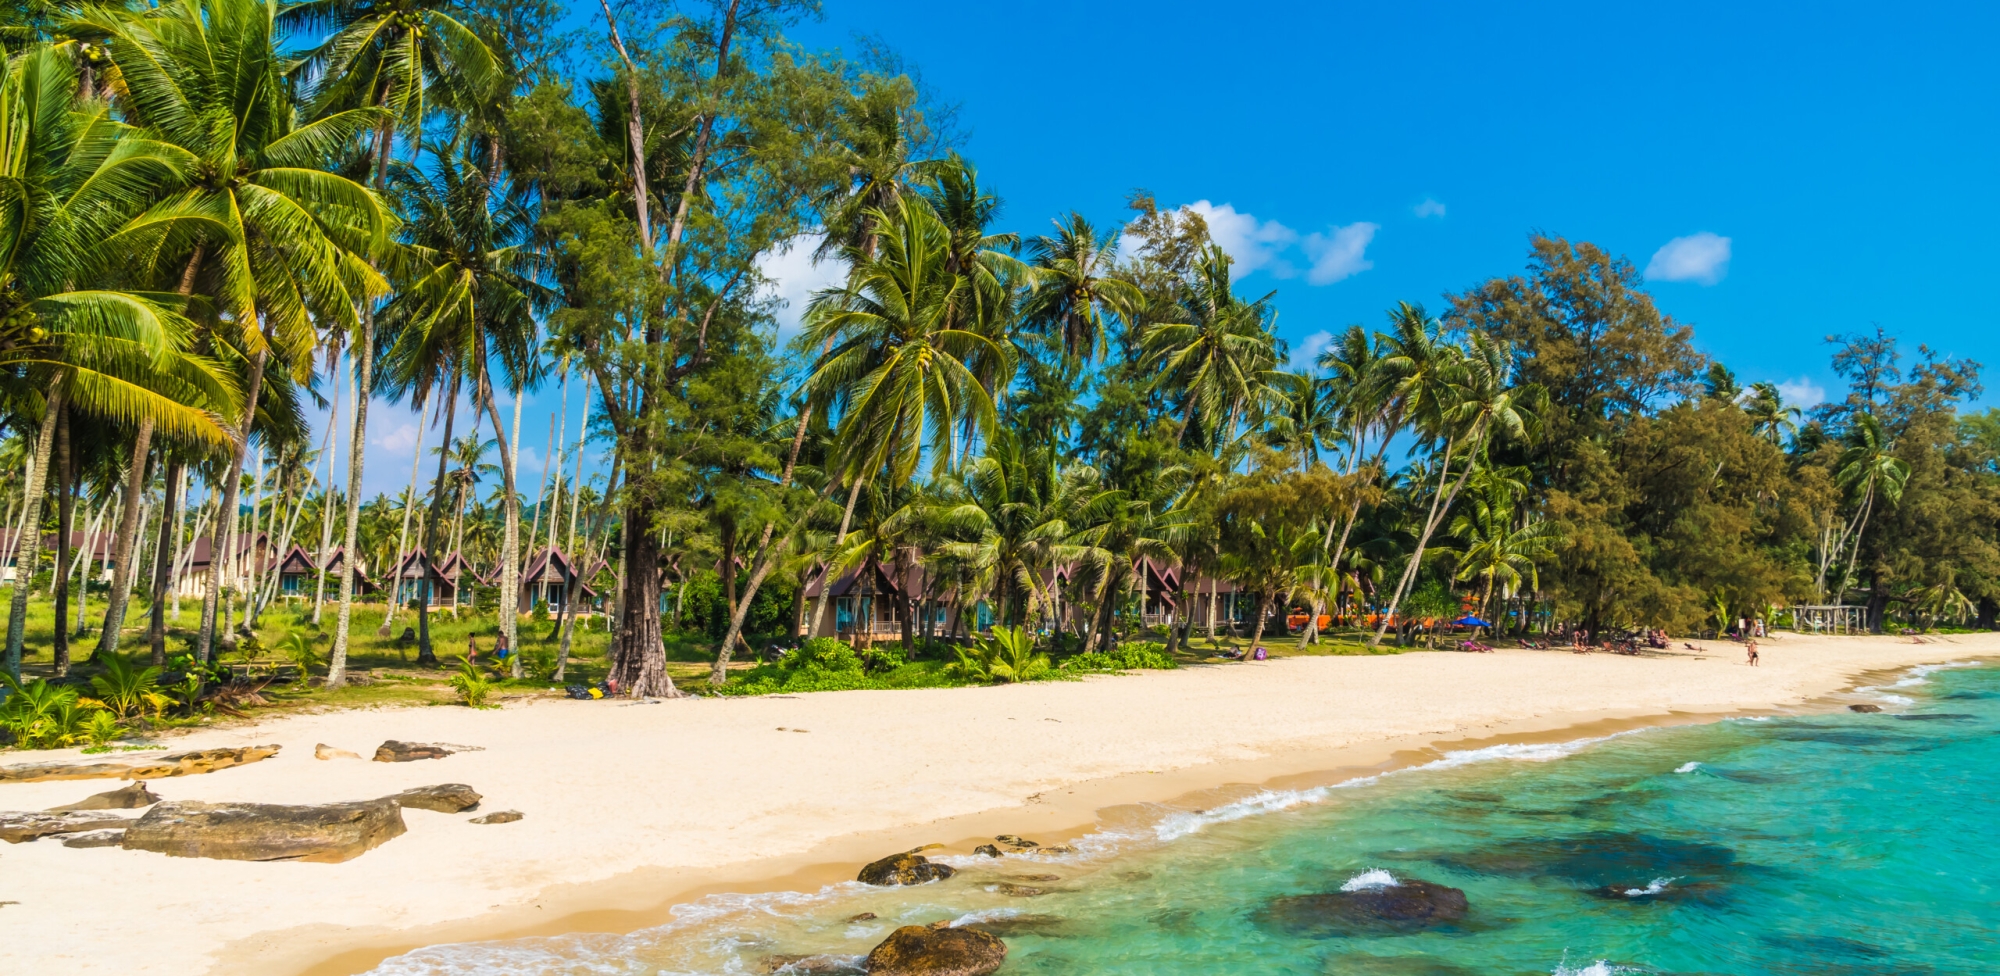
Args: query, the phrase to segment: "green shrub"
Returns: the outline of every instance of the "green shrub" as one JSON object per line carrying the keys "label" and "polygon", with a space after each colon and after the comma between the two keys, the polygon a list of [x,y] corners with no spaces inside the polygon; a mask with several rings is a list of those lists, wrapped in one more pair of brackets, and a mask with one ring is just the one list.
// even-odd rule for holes
{"label": "green shrub", "polygon": [[122,733],[122,729],[116,717],[106,710],[95,710],[90,713],[81,730],[83,736],[93,746],[103,747]]}
{"label": "green shrub", "polygon": [[0,671],[0,684],[4,684],[9,694],[0,703],[0,728],[8,732],[20,747],[35,749],[59,748],[71,745],[83,738],[89,713],[103,710],[101,703],[80,698],[75,688],[53,686],[41,678],[24,684]]}
{"label": "green shrub", "polygon": [[459,671],[450,678],[450,685],[458,694],[462,702],[470,707],[477,708],[494,707],[487,704],[487,699],[491,693],[492,681],[469,660],[462,660]]}
{"label": "green shrub", "polygon": [[157,715],[171,703],[171,699],[161,691],[158,681],[163,669],[156,666],[137,667],[116,654],[105,657],[105,674],[91,677],[90,682],[99,699],[116,718],[150,714]]}
{"label": "green shrub", "polygon": [[1114,672],[1143,669],[1174,669],[1179,665],[1164,652],[1164,645],[1156,642],[1141,641],[1119,644],[1110,653],[1093,651],[1072,656],[1061,663],[1061,671],[1073,674]]}
{"label": "green shrub", "polygon": [[309,678],[311,668],[319,662],[319,655],[312,639],[302,632],[295,631],[288,634],[277,645],[280,652],[299,669],[297,684],[304,685]]}
{"label": "green shrub", "polygon": [[1034,634],[1021,627],[993,627],[990,636],[977,638],[972,646],[956,648],[958,660],[950,666],[954,674],[971,681],[1000,682],[1029,681],[1048,676],[1052,670],[1047,655],[1034,653]]}
{"label": "green shrub", "polygon": [[557,663],[557,650],[538,644],[522,653],[523,672],[528,677],[537,681],[547,681],[553,678]]}
{"label": "green shrub", "polygon": [[858,654],[865,672],[872,675],[890,672],[907,664],[908,660],[900,642],[874,644]]}

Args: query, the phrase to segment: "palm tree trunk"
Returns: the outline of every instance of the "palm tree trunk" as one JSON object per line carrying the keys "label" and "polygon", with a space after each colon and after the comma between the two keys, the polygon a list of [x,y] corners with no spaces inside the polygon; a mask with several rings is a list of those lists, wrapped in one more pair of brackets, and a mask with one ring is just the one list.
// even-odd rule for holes
{"label": "palm tree trunk", "polygon": [[[321,508],[321,533],[313,605],[312,623],[316,629],[321,624],[328,564],[331,560],[334,523],[332,501],[336,496],[334,488],[339,442],[337,431],[340,417],[341,395],[347,384],[336,382],[334,399],[322,450],[326,457],[328,475],[323,492]],[[353,561],[354,553],[346,554],[343,564]]]}
{"label": "palm tree trunk", "polygon": [[53,667],[57,676],[67,676],[71,662],[70,639],[67,626],[72,558],[71,535],[73,531],[75,498],[77,491],[74,455],[72,450],[68,419],[66,413],[58,422],[55,464],[57,468],[58,527],[56,545],[56,564],[52,582],[54,602]]}
{"label": "palm tree trunk", "polygon": [[[560,642],[559,660],[554,677],[559,681],[564,676],[571,649],[575,617],[574,604],[580,595],[582,575],[592,570],[590,560],[579,557],[576,551],[577,524],[581,505],[573,498],[567,541],[564,548],[571,561],[572,569],[570,584],[566,589],[563,611],[559,622]],[[586,373],[583,394],[583,408],[578,439],[576,443],[574,469],[575,495],[580,499],[583,446],[587,437],[590,414],[589,396],[591,384],[590,374]],[[586,536],[585,549],[590,546]]]}
{"label": "palm tree trunk", "polygon": [[[806,631],[809,638],[818,631],[825,619],[831,596],[831,592],[835,581],[830,563],[822,576],[822,591],[816,603],[812,621]],[[853,514],[863,482],[858,476],[853,480],[834,548],[838,551],[850,528]]]}
{"label": "palm tree trunk", "polygon": [[155,422],[153,417],[147,415],[141,421],[134,443],[125,492],[124,512],[114,546],[114,579],[99,641],[92,655],[94,661],[99,654],[116,655],[130,595],[130,585],[118,585],[117,581],[127,577],[138,539],[140,504],[140,497],[145,488],[151,438]]}
{"label": "palm tree trunk", "polygon": [[15,584],[11,599],[4,667],[9,675],[18,679],[25,633],[29,589],[39,554],[42,503],[46,485],[46,474],[54,444],[56,425],[66,397],[65,373],[59,373],[50,381],[44,413],[37,439],[33,466],[29,473],[24,490],[22,527],[15,542]]}
{"label": "palm tree trunk", "polygon": [[[503,492],[508,532],[503,544],[503,562],[499,614],[502,628],[508,637],[508,645],[511,650],[511,673],[516,679],[523,676],[522,649],[516,638],[518,633],[516,553],[512,551],[518,527],[515,488],[516,470],[514,456],[493,398],[491,385],[482,377],[479,388],[483,402],[501,446]],[[522,392],[515,391],[516,418]],[[473,436],[477,437],[476,416]]]}
{"label": "palm tree trunk", "polygon": [[[710,678],[711,684],[718,686],[726,681],[726,672],[733,650],[734,642],[738,640],[752,602],[761,585],[789,549],[792,537],[789,532],[773,541],[776,522],[767,522],[764,527],[750,575],[739,599],[731,606],[731,619]],[[790,486],[813,410],[809,401],[801,409],[789,455],[779,483],[780,491]],[[830,337],[823,345],[822,356],[831,348]],[[850,516],[854,502],[850,499],[848,510]],[[795,613],[793,629],[797,629],[797,617]]]}
{"label": "palm tree trunk", "polygon": [[152,666],[165,667],[165,614],[166,590],[171,583],[181,526],[181,506],[183,498],[184,463],[176,457],[168,465],[161,504],[161,518],[156,546],[149,613],[148,635]]}
{"label": "palm tree trunk", "polygon": [[[410,484],[406,497],[394,564],[398,571],[406,556],[411,515],[414,508],[421,462],[422,446],[426,423],[425,411],[420,408]],[[392,589],[383,621],[376,634],[381,637],[389,637],[395,613],[400,603],[393,590],[396,585],[392,580]]]}
{"label": "palm tree trunk", "polygon": [[[437,661],[430,639],[429,614],[436,563],[435,542],[439,538],[443,511],[444,480],[449,451],[440,450],[438,468],[424,530],[423,556],[420,561],[418,591],[418,663],[435,665]],[[455,419],[456,388],[454,382],[441,392],[446,398],[445,423],[441,445],[450,445]],[[521,649],[510,641],[509,647],[517,655]]]}
{"label": "palm tree trunk", "polygon": [[1447,494],[1444,489],[1444,481],[1449,475],[1449,469],[1452,459],[1452,442],[1448,440],[1441,468],[1439,488],[1433,497],[1431,507],[1414,553],[1406,567],[1387,609],[1369,643],[1370,648],[1378,645],[1420,567],[1422,557],[1428,542],[1442,518],[1442,513],[1448,513],[1451,504],[1473,470],[1473,465],[1468,461],[1463,472]]}
{"label": "palm tree trunk", "polygon": [[1244,654],[1246,660],[1259,644],[1265,628],[1266,621],[1269,616],[1272,599],[1268,592],[1263,592],[1259,594],[1257,617],[1253,627],[1252,638],[1249,647]]}
{"label": "palm tree trunk", "polygon": [[243,414],[234,441],[231,458],[221,477],[220,505],[211,533],[211,561],[195,651],[204,663],[213,663],[217,616],[225,569],[227,546],[233,544],[233,530],[236,520],[236,506],[249,435],[253,424],[269,353],[268,344],[253,357]]}

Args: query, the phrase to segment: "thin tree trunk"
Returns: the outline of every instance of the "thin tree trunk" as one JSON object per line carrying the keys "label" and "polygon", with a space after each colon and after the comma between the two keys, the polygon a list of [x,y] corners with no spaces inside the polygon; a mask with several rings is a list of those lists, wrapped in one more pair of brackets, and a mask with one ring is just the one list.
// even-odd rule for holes
{"label": "thin tree trunk", "polygon": [[593,568],[588,561],[580,561],[576,553],[577,520],[582,506],[574,499],[580,498],[583,446],[587,437],[590,414],[590,375],[586,373],[583,394],[583,414],[575,449],[574,476],[575,488],[571,509],[571,517],[565,550],[572,562],[572,581],[566,592],[562,619],[560,623],[561,641],[555,680],[562,681],[570,655],[575,619],[574,605],[581,592],[582,575]]}
{"label": "thin tree trunk", "polygon": [[164,482],[160,524],[155,552],[148,634],[153,666],[165,667],[165,613],[166,591],[171,584],[181,527],[182,482],[185,476],[183,462],[176,458],[169,462]]}
{"label": "thin tree trunk", "polygon": [[501,630],[507,637],[510,648],[518,648],[519,604],[519,576],[522,570],[519,533],[520,513],[518,489],[520,426],[524,390],[514,390],[509,439],[502,449],[507,452],[514,472],[513,478],[504,485],[502,565],[500,592],[497,599]]}
{"label": "thin tree trunk", "polygon": [[[485,409],[491,420],[497,437],[502,443],[501,457],[502,461],[503,491],[506,503],[511,508],[514,502],[514,489],[516,474],[514,459],[506,443],[507,433],[503,426],[501,417],[494,402],[490,383],[482,376],[478,386]],[[514,678],[523,677],[522,649],[515,639],[516,626],[508,630],[511,653],[511,673]],[[517,614],[506,612],[510,609],[503,594],[501,610],[503,627],[517,623]],[[503,552],[503,560],[507,568],[503,573],[502,586],[504,595],[509,590],[507,577],[513,572],[513,560]],[[477,438],[477,425],[475,416],[474,437]],[[520,395],[517,390],[516,394],[517,404]],[[518,525],[517,515],[512,521]]]}
{"label": "thin tree trunk", "polygon": [[66,396],[65,373],[59,373],[50,381],[43,420],[37,439],[34,460],[24,490],[22,529],[18,534],[14,548],[16,559],[15,585],[12,593],[4,665],[9,675],[18,679],[25,635],[29,589],[39,555],[41,511],[47,471],[58,419]]}
{"label": "thin tree trunk", "polygon": [[535,511],[528,540],[528,552],[531,557],[536,552],[539,529],[546,506],[550,472],[552,467],[548,454],[553,447],[555,436],[555,417],[550,417],[551,424],[548,438],[545,447],[542,476],[535,505]]}
{"label": "thin tree trunk", "polygon": [[[316,629],[321,625],[328,563],[331,559],[334,521],[332,503],[336,495],[334,488],[339,442],[336,432],[339,426],[341,398],[347,384],[336,382],[334,399],[322,451],[326,458],[328,477],[325,483],[321,507],[321,533],[311,622]],[[353,553],[348,553],[342,564],[353,562]]]}
{"label": "thin tree trunk", "polygon": [[[419,408],[419,422],[413,458],[410,485],[406,496],[394,565],[398,573],[407,553],[409,529],[412,511],[415,507],[424,433],[427,422],[424,411],[431,405],[426,404]],[[392,622],[400,602],[395,591],[399,584],[392,581],[392,591],[389,597],[383,622],[376,633],[381,637],[390,636]]]}
{"label": "thin tree trunk", "polygon": [[140,497],[145,487],[154,418],[149,415],[142,418],[135,440],[127,480],[123,515],[114,545],[114,580],[99,641],[92,655],[94,661],[99,654],[116,655],[130,594],[130,585],[117,585],[121,578],[127,575],[134,556],[139,531]]}
{"label": "thin tree trunk", "polygon": [[1421,559],[1428,542],[1442,518],[1442,513],[1447,513],[1457,494],[1473,470],[1472,452],[1468,451],[1465,470],[1446,495],[1443,482],[1449,477],[1449,468],[1453,457],[1449,440],[1440,473],[1439,491],[1433,496],[1431,508],[1414,552],[1401,578],[1387,610],[1369,644],[1370,648],[1378,645],[1420,567]]}
{"label": "thin tree trunk", "polygon": [[[418,663],[436,665],[437,661],[430,638],[429,611],[434,583],[432,578],[436,571],[434,543],[440,534],[440,522],[442,518],[444,481],[449,451],[440,451],[436,480],[433,488],[431,505],[427,514],[418,579]],[[455,420],[456,389],[446,389],[446,409],[442,445],[450,445]],[[519,648],[510,644],[514,653],[519,654]],[[478,416],[475,412],[475,431]]]}
{"label": "thin tree trunk", "polygon": [[71,569],[73,556],[71,538],[74,528],[74,509],[77,490],[76,465],[70,437],[69,420],[65,412],[58,425],[55,464],[57,469],[58,527],[56,545],[56,567],[52,577],[54,630],[53,635],[53,668],[57,676],[67,676],[71,664],[70,637],[68,630],[68,613]]}
{"label": "thin tree trunk", "polygon": [[[822,575],[822,592],[816,602],[813,618],[807,632],[808,638],[816,633],[824,623],[831,596],[831,591],[836,581],[832,564],[828,564]],[[863,482],[857,475],[852,483],[835,544],[836,554],[844,543],[850,527],[853,514]]]}
{"label": "thin tree trunk", "polygon": [[233,529],[236,514],[235,509],[250,432],[253,424],[269,353],[268,346],[254,356],[240,427],[236,433],[230,461],[223,473],[218,513],[211,536],[211,562],[196,645],[197,654],[204,663],[213,663],[217,616],[224,578],[226,546],[234,541],[226,537]]}

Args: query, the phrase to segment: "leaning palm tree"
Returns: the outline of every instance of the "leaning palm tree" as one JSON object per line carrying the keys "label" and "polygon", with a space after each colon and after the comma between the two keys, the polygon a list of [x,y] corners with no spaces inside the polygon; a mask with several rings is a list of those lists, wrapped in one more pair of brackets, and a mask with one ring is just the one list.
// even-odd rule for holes
{"label": "leaning palm tree", "polygon": [[[976,331],[951,326],[968,290],[965,278],[949,269],[949,230],[926,205],[904,199],[889,213],[876,213],[878,254],[872,257],[856,246],[844,250],[852,268],[847,286],[816,295],[805,316],[804,342],[828,348],[806,383],[819,403],[840,400],[845,405],[836,440],[836,475],[849,485],[849,497],[835,547],[841,550],[863,482],[880,472],[897,484],[910,480],[927,447],[939,461],[954,456],[961,421],[983,431],[991,428],[996,414],[993,397],[966,364],[971,358],[1002,354],[994,340]],[[814,620],[823,616],[827,602],[823,592]]]}
{"label": "leaning palm tree", "polygon": [[1787,434],[1796,435],[1801,412],[1798,407],[1786,405],[1777,385],[1767,382],[1757,382],[1752,385],[1743,398],[1742,407],[1751,420],[1752,432],[1774,444],[1781,444]]}
{"label": "leaning palm tree", "polygon": [[[302,123],[278,40],[276,0],[181,0],[152,9],[89,8],[78,22],[108,38],[114,89],[127,118],[190,156],[188,186],[160,201],[141,220],[155,223],[205,221],[158,237],[158,254],[188,255],[192,275],[212,295],[217,315],[209,339],[250,363],[232,457],[220,481],[222,511],[231,511],[266,368],[273,354],[303,382],[322,329],[345,334],[357,327],[357,309],[387,289],[367,260],[384,249],[392,220],[378,197],[364,186],[326,169],[330,161],[382,119],[382,110],[361,107]],[[212,561],[196,650],[212,657],[223,560]],[[218,519],[212,549],[224,553],[229,519]]]}
{"label": "leaning palm tree", "polygon": [[80,100],[73,62],[64,51],[38,47],[7,62],[0,80],[0,285],[0,371],[15,400],[40,416],[15,553],[19,569],[10,609],[4,665],[9,675],[18,675],[26,617],[27,584],[38,556],[42,503],[58,416],[66,409],[213,447],[228,440],[215,410],[234,413],[235,392],[214,364],[189,352],[194,325],[181,314],[182,298],[119,287],[119,281],[145,276],[148,264],[133,259],[160,226],[134,223],[151,193],[181,184],[194,162],[185,152],[143,136],[113,119],[108,105],[95,99]]}
{"label": "leaning palm tree", "polygon": [[[293,77],[313,90],[312,113],[317,117],[336,116],[360,107],[378,111],[368,158],[371,185],[379,193],[387,193],[394,134],[399,127],[414,147],[422,144],[422,127],[435,104],[454,108],[464,117],[490,118],[509,92],[510,72],[490,46],[457,17],[466,8],[447,0],[306,0],[283,7],[280,26],[312,36],[330,30],[323,43],[293,64]],[[356,445],[366,443],[367,409],[375,388],[374,305],[362,304],[353,341],[358,391],[352,426]],[[342,575],[338,616],[326,684],[337,688],[344,680],[357,565],[350,558]],[[362,485],[365,451],[350,451],[343,539],[348,553],[360,551]],[[498,170],[497,158],[486,168]]]}
{"label": "leaning palm tree", "polygon": [[[533,211],[502,175],[488,172],[476,156],[457,145],[443,145],[432,153],[446,163],[427,173],[404,167],[395,174],[396,197],[405,214],[412,275],[380,317],[389,338],[391,386],[434,382],[448,374],[447,389],[457,389],[462,381],[473,398],[475,430],[481,413],[491,419],[496,440],[504,446],[512,443],[494,399],[492,370],[496,362],[517,402],[525,389],[539,382],[542,370],[536,316],[554,306],[557,293],[545,283],[550,271],[545,254],[533,244]],[[499,451],[506,534],[501,556],[500,623],[515,647],[519,519],[514,451],[506,446]],[[431,558],[438,558],[437,504],[433,504]],[[330,666],[344,668],[344,657]]]}
{"label": "leaning palm tree", "polygon": [[[1838,590],[1844,591],[1853,579],[1860,546],[1878,496],[1892,506],[1898,504],[1911,473],[1910,464],[1892,454],[1892,446],[1879,420],[1871,413],[1856,414],[1844,439],[1846,446],[1836,462],[1836,484],[1854,500],[1855,513],[1841,533],[1835,552],[1845,549],[1849,559]],[[1823,558],[1819,585],[1823,588],[1826,566]]]}

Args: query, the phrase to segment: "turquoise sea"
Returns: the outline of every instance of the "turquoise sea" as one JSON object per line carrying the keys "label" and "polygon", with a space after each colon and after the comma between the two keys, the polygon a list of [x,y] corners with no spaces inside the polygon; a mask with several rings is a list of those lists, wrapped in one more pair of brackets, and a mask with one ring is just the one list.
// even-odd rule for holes
{"label": "turquoise sea", "polygon": [[[798,956],[783,972],[841,972],[896,926],[952,919],[1000,933],[1011,950],[1002,974],[1351,974],[1377,976],[1688,974],[1856,976],[1954,976],[2000,972],[2000,671],[1971,661],[1910,670],[1852,699],[1881,703],[1884,712],[1734,719],[1559,744],[1491,747],[1338,787],[1262,794],[1204,812],[1162,810],[1086,837],[1071,856],[948,859],[963,870],[953,879],[909,890],[837,885],[820,892],[708,898],[680,908],[673,923],[623,936],[581,936],[431,947],[386,961],[376,974],[602,974],[763,973]],[[1271,909],[1275,899],[1414,880],[1462,888],[1470,906],[1462,920],[1434,928],[1292,926]]]}

